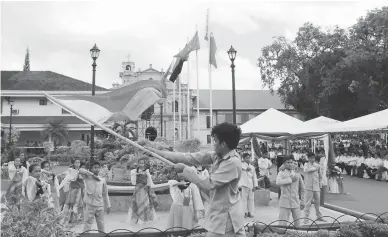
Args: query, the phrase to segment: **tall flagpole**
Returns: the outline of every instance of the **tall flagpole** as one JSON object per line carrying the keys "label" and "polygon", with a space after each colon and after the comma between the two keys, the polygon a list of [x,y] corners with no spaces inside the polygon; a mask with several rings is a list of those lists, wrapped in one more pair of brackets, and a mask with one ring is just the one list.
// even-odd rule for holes
{"label": "tall flagpole", "polygon": [[[199,103],[200,98],[199,91],[199,74],[198,57],[198,48],[196,51],[196,68],[197,84],[197,133],[196,137],[200,136],[199,135],[200,127],[200,120]],[[197,31],[197,27],[196,25],[196,29]]]}
{"label": "tall flagpole", "polygon": [[175,112],[176,110],[175,105],[176,105],[175,101],[176,101],[175,95],[175,91],[176,83],[173,83],[173,147],[175,151],[176,134],[176,119],[175,115],[176,117],[176,112]]}
{"label": "tall flagpole", "polygon": [[[213,116],[212,99],[212,85],[211,68],[210,60],[211,50],[211,39],[210,41],[211,34],[209,22],[210,14],[209,10],[208,9],[207,23],[209,36],[208,40],[209,46],[209,50],[208,65],[209,83],[210,101],[209,99],[210,105],[210,126],[212,129],[213,125]],[[211,139],[211,144],[213,147],[213,139]]]}
{"label": "tall flagpole", "polygon": [[189,67],[190,63],[189,58],[188,56],[187,63],[187,139],[191,139],[191,127],[190,110],[190,65]]}
{"label": "tall flagpole", "polygon": [[179,135],[178,139],[181,140],[182,140],[182,107],[183,109],[182,102],[182,98],[181,91],[182,93],[181,82],[181,78],[182,77],[178,76],[178,84],[179,82],[178,88],[179,92],[178,94],[179,100],[178,98],[179,102],[178,107],[179,123]]}

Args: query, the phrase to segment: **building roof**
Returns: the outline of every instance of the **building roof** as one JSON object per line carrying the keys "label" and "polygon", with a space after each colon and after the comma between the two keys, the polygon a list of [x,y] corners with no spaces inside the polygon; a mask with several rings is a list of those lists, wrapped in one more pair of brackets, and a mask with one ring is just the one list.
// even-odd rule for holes
{"label": "building roof", "polygon": [[[74,116],[43,116],[45,117],[39,116],[14,116],[16,115],[12,116],[12,124],[43,124],[41,125],[47,124],[47,121],[52,120],[62,120],[64,124],[85,124],[85,122],[81,120]],[[2,124],[6,124],[8,125],[10,121],[10,117],[8,116],[2,116],[1,118],[1,122]]]}
{"label": "building roof", "polygon": [[[280,97],[274,93],[273,96],[269,90],[236,90],[236,110],[265,110],[271,108],[280,110],[289,109],[293,109],[292,107],[286,108],[282,102]],[[230,110],[233,108],[232,97],[232,90],[212,90],[213,108],[215,110]],[[209,90],[199,90],[200,109],[209,109],[210,101],[210,95]],[[195,101],[194,108],[197,107],[196,103]]]}
{"label": "building roof", "polygon": [[[1,90],[19,90],[60,91],[91,91],[92,85],[89,83],[50,71],[31,71],[27,72],[21,71],[1,71]],[[96,91],[106,91],[108,89],[97,86],[95,88]]]}

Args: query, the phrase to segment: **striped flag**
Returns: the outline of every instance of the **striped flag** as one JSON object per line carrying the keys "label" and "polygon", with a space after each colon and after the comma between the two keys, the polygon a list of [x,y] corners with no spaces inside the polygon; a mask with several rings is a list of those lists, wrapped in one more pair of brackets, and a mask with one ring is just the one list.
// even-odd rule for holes
{"label": "striped flag", "polygon": [[156,103],[162,103],[167,97],[167,90],[161,81],[147,80],[143,80],[101,95],[89,96],[52,96],[44,92],[45,95],[50,101],[66,110],[80,119],[91,125],[95,125],[97,122],[101,124],[109,120],[137,120],[142,113],[148,108]]}

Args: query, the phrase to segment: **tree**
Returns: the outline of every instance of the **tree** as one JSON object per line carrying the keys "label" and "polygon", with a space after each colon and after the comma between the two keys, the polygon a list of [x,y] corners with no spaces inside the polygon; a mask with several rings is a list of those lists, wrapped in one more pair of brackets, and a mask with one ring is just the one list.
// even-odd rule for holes
{"label": "tree", "polygon": [[27,72],[25,71],[30,71],[30,62],[29,53],[29,49],[27,48],[26,52],[24,65],[23,70],[23,71]]}
{"label": "tree", "polygon": [[62,120],[48,120],[44,130],[42,133],[44,140],[48,140],[49,142],[53,142],[55,147],[64,140],[66,139],[67,143],[68,141],[68,132],[67,127],[63,122]]}
{"label": "tree", "polygon": [[360,18],[356,24],[347,30],[336,27],[332,29],[324,30],[307,22],[300,28],[295,39],[291,43],[283,37],[276,37],[271,45],[262,48],[262,55],[258,60],[258,65],[261,70],[261,78],[264,86],[268,86],[273,93],[275,81],[281,80],[277,92],[287,106],[292,106],[299,112],[309,118],[323,115],[341,120],[346,120],[380,110],[388,107],[388,91],[387,70],[388,56],[386,52],[387,47],[388,23],[388,8],[384,8],[369,12],[365,18]]}

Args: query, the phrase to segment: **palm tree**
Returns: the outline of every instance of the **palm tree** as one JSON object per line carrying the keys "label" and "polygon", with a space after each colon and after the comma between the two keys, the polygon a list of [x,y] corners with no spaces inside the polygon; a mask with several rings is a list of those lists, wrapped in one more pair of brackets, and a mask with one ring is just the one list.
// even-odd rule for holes
{"label": "palm tree", "polygon": [[117,132],[125,137],[129,138],[129,133],[131,133],[131,134],[135,141],[136,139],[137,141],[137,133],[134,132],[132,128],[127,125],[134,124],[136,127],[136,131],[138,126],[137,121],[133,121],[129,120],[127,121],[119,122],[115,122],[112,127],[112,131],[113,130]]}
{"label": "palm tree", "polygon": [[53,140],[54,146],[55,148],[57,144],[65,139],[68,141],[68,132],[66,124],[64,124],[62,120],[48,120],[44,130],[42,133],[44,140],[49,140],[49,142],[52,142]]}

